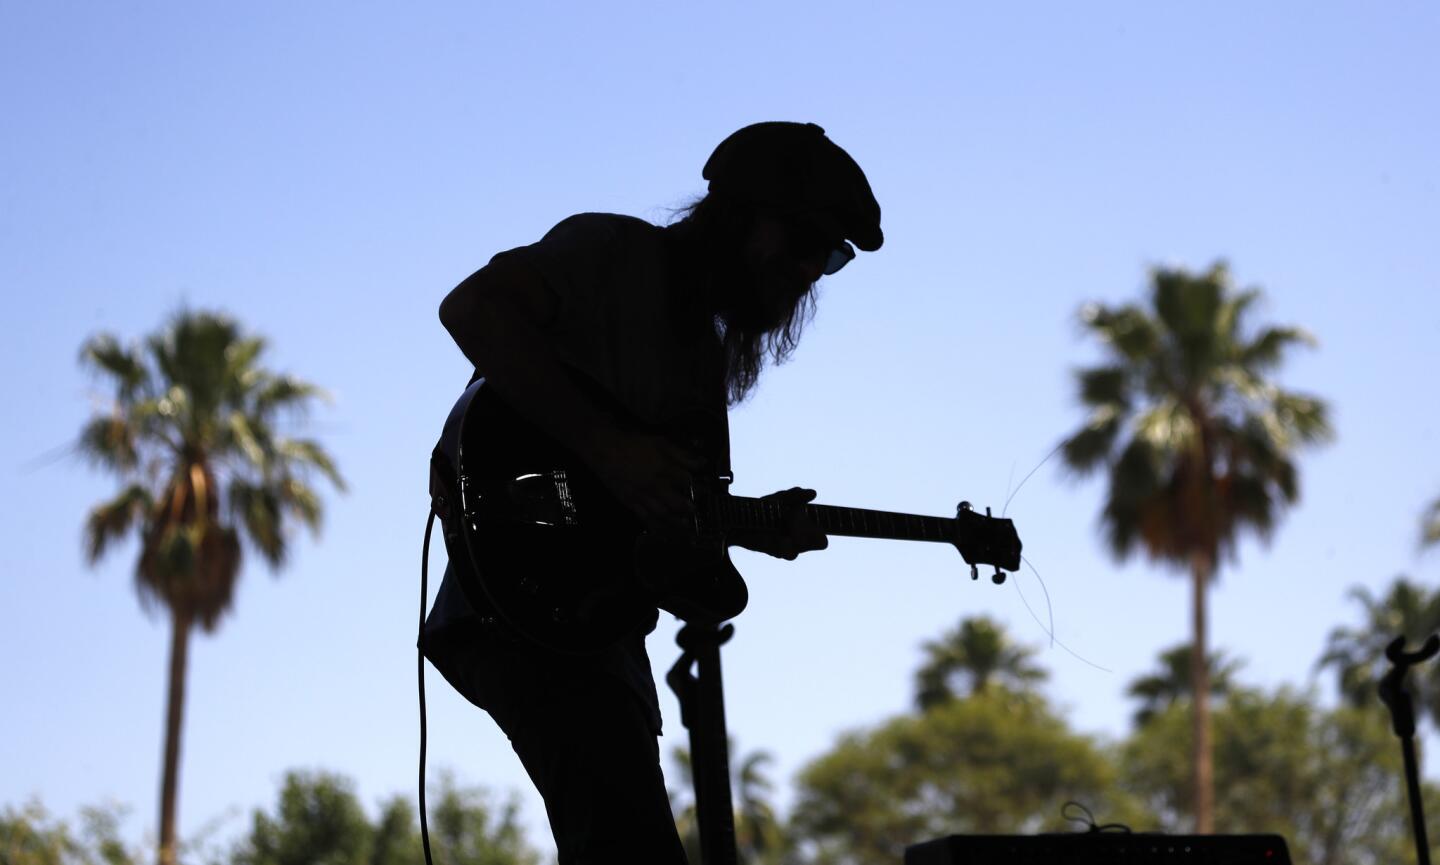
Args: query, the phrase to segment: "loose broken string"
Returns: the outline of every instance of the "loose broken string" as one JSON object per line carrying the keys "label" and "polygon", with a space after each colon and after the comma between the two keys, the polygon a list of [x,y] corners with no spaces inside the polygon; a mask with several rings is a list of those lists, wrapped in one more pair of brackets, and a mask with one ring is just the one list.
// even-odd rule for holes
{"label": "loose broken string", "polygon": [[[1036,577],[1044,594],[1047,607],[1048,625],[1041,621],[1026,599],[1017,579],[1012,581],[1023,604],[1034,620],[1039,624],[1050,640],[1050,649],[1059,646],[1073,657],[1094,668],[1112,674],[1113,670],[1095,663],[1075,652],[1055,636],[1053,609],[1048,589],[1043,578],[1027,557],[1021,555],[1022,561]],[[1007,494],[1002,510],[1002,519],[1008,510],[1008,506],[1018,492],[1039,469],[1065,445],[1063,441],[1053,448],[1022,480],[1020,484]],[[1013,463],[1010,476],[1013,480]]]}

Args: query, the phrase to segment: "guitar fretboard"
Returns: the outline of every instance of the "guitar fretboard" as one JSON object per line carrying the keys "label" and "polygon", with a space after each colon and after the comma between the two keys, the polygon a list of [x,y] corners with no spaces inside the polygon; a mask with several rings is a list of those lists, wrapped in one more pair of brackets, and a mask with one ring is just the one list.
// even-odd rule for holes
{"label": "guitar fretboard", "polygon": [[[808,504],[804,506],[808,516],[819,529],[828,535],[951,543],[955,536],[955,519],[837,506]],[[717,501],[719,515],[724,527],[757,530],[780,530],[785,523],[786,510],[780,503],[754,498],[722,495]]]}

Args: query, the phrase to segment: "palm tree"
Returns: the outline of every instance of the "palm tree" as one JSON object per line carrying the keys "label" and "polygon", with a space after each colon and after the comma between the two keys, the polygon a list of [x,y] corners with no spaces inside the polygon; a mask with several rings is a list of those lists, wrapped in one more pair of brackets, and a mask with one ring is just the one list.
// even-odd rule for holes
{"label": "palm tree", "polygon": [[110,334],[95,335],[82,346],[79,359],[114,388],[113,404],[84,425],[76,449],[94,464],[119,476],[119,494],[91,509],[84,527],[84,548],[91,566],[134,527],[141,543],[134,576],[140,600],[147,612],[163,608],[172,623],[160,812],[159,864],[174,865],[179,760],[189,637],[194,626],[212,633],[230,606],[242,562],[242,534],[274,571],[284,564],[289,544],[288,523],[297,519],[318,536],[323,508],[308,475],[316,470],[342,491],[346,488],[330,456],[315,440],[286,437],[277,426],[284,417],[301,417],[313,397],[326,398],[323,390],[291,376],[273,373],[257,365],[266,341],[242,334],[238,324],[224,315],[180,310],[162,330],[148,337],[143,346],[124,347]]}
{"label": "palm tree", "polygon": [[[1362,606],[1365,622],[1358,628],[1337,627],[1329,634],[1325,651],[1315,668],[1332,667],[1336,669],[1339,690],[1343,699],[1355,707],[1373,707],[1378,699],[1378,683],[1390,665],[1385,656],[1385,647],[1398,636],[1405,636],[1411,650],[1440,628],[1440,591],[1431,592],[1401,577],[1395,580],[1383,597],[1377,597],[1361,586],[1353,588],[1348,595]],[[1440,678],[1431,666],[1426,666],[1410,677],[1408,685],[1421,712],[1440,725]]]}
{"label": "palm tree", "polygon": [[1018,693],[1024,693],[1047,677],[1048,673],[1033,662],[1034,649],[1013,643],[1001,624],[986,616],[963,618],[957,628],[949,630],[937,641],[928,641],[922,647],[927,657],[915,676],[917,708],[923,711],[955,698],[958,683],[968,695],[986,694],[994,683]]}
{"label": "palm tree", "polygon": [[[1191,652],[1190,643],[1182,643],[1163,652],[1159,658],[1160,670],[1133,680],[1126,693],[1140,701],[1140,705],[1132,719],[1140,727],[1175,702],[1193,699]],[[1212,652],[1208,660],[1207,678],[1211,696],[1222,697],[1232,692],[1236,673],[1242,665],[1239,661],[1226,660],[1221,652]]]}
{"label": "palm tree", "polygon": [[[732,770],[732,787],[735,797],[734,823],[737,859],[752,865],[777,865],[785,860],[790,848],[784,828],[771,803],[773,784],[762,768],[773,761],[772,755],[764,750],[747,753]],[[690,862],[701,863],[698,814],[692,795],[688,797],[671,791],[672,809],[676,810],[677,829]],[[672,753],[683,789],[693,791],[693,772],[690,754],[686,747],[676,747]],[[677,802],[685,802],[684,806],[676,809]]]}
{"label": "palm tree", "polygon": [[1150,306],[1087,304],[1080,313],[1085,327],[1103,343],[1107,357],[1101,365],[1077,371],[1079,395],[1090,415],[1082,427],[1062,442],[1065,463],[1081,476],[1104,466],[1109,472],[1109,489],[1101,519],[1108,546],[1118,561],[1141,548],[1153,559],[1188,569],[1192,584],[1193,774],[1196,832],[1212,832],[1213,799],[1206,643],[1206,592],[1223,554],[1234,557],[1237,532],[1247,527],[1268,540],[1282,506],[1298,501],[1298,473],[1292,458],[1295,449],[1331,438],[1327,406],[1319,399],[1283,390],[1267,379],[1292,345],[1314,343],[1308,332],[1292,327],[1266,327],[1250,334],[1248,317],[1260,297],[1259,290],[1234,291],[1226,264],[1219,262],[1200,275],[1162,267],[1151,272]]}

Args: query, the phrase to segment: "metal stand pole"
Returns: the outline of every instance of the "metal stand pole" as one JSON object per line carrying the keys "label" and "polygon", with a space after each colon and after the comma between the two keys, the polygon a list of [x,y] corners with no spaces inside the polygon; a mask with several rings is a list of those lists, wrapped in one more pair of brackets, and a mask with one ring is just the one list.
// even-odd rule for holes
{"label": "metal stand pole", "polygon": [[683,653],[666,675],[667,682],[679,699],[682,722],[688,729],[691,746],[691,763],[703,865],[735,865],[737,858],[732,799],[729,774],[728,741],[725,719],[719,647],[733,635],[733,625],[687,623],[676,636]]}
{"label": "metal stand pole", "polygon": [[1413,700],[1405,685],[1404,678],[1410,667],[1434,657],[1440,650],[1440,635],[1432,635],[1418,652],[1410,653],[1402,651],[1406,640],[1402,634],[1386,647],[1386,655],[1393,667],[1382,679],[1378,688],[1380,698],[1388,707],[1392,716],[1392,728],[1401,741],[1412,830],[1415,839],[1418,865],[1430,865],[1429,849],[1414,741],[1415,719]]}

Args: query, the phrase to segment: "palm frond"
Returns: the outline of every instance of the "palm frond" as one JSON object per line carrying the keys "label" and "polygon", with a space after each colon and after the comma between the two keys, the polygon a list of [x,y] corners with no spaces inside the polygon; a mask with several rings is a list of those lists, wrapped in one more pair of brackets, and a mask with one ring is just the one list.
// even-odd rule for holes
{"label": "palm frond", "polygon": [[319,537],[323,516],[323,511],[318,494],[313,488],[301,481],[294,478],[288,478],[279,485],[280,501],[287,510],[297,516],[311,531],[313,537]]}
{"label": "palm frond", "polygon": [[1199,431],[1193,418],[1186,407],[1171,399],[1163,399],[1137,418],[1134,426],[1136,438],[1144,442],[1155,454],[1182,454],[1194,452],[1199,446]]}
{"label": "palm frond", "polygon": [[1080,316],[1082,323],[1111,348],[1119,357],[1132,362],[1149,359],[1160,346],[1160,334],[1155,324],[1139,306],[1129,305],[1114,309],[1098,304],[1088,304],[1081,308]]}
{"label": "palm frond", "polygon": [[1048,677],[1048,673],[1033,661],[1033,648],[1015,644],[999,622],[985,615],[962,618],[958,626],[948,631],[937,641],[928,641],[921,646],[927,658],[915,674],[915,704],[923,712],[948,702],[957,696],[956,681],[965,688],[964,697],[984,692],[993,683],[1021,693]]}
{"label": "palm frond", "polygon": [[128,402],[148,389],[151,374],[136,351],[122,347],[112,334],[101,333],[86,341],[80,350],[79,359],[82,364],[111,377],[117,385],[117,397],[122,402]]}
{"label": "palm frond", "polygon": [[1329,420],[1329,410],[1327,404],[1318,398],[1293,392],[1281,391],[1276,393],[1273,402],[1274,413],[1279,424],[1293,434],[1292,441],[1307,444],[1316,444],[1333,440],[1335,434]]}
{"label": "palm frond", "polygon": [[254,484],[238,479],[232,481],[228,489],[228,497],[232,518],[244,528],[246,536],[273,570],[278,570],[283,564],[287,556],[287,546],[282,529],[282,506],[279,491],[272,485]]}
{"label": "palm frond", "polygon": [[237,451],[249,464],[263,473],[269,466],[269,455],[273,449],[267,429],[240,410],[232,410],[227,414],[219,431],[220,437],[216,449],[221,452]]}
{"label": "palm frond", "polygon": [[318,442],[310,439],[285,439],[278,444],[276,450],[280,457],[288,463],[304,467],[312,467],[320,471],[339,491],[346,491],[346,485],[339,473],[332,458]]}
{"label": "palm frond", "polygon": [[112,499],[93,508],[86,519],[84,534],[87,561],[92,565],[98,562],[113,542],[123,537],[132,527],[143,521],[144,517],[153,507],[153,499],[149,492],[140,484],[130,484]]}
{"label": "palm frond", "polygon": [[[1118,560],[1127,557],[1141,539],[1145,520],[1155,521],[1158,507],[1164,504],[1162,493],[1165,488],[1165,455],[1154,448],[1146,439],[1137,436],[1127,443],[1110,466],[1110,478],[1106,502],[1101,516],[1108,547]],[[1169,553],[1167,548],[1149,550],[1153,557],[1162,557]],[[1162,513],[1158,521],[1166,522]]]}
{"label": "palm frond", "polygon": [[1156,268],[1152,273],[1152,301],[1158,321],[1179,345],[1181,358],[1193,372],[1203,368],[1215,357],[1218,339],[1222,337],[1217,328],[1224,303],[1224,271],[1214,269],[1198,277],[1179,269]]}
{"label": "palm frond", "polygon": [[238,338],[224,349],[224,354],[227,365],[227,376],[247,390],[256,380],[261,371],[255,369],[254,364],[266,347],[266,339],[255,336]]}
{"label": "palm frond", "polygon": [[1121,426],[1122,415],[1110,407],[1102,407],[1093,412],[1088,424],[1062,443],[1062,454],[1065,466],[1083,475],[1105,464],[1113,449]]}
{"label": "palm frond", "polygon": [[1266,328],[1260,331],[1253,340],[1238,347],[1237,360],[1241,366],[1259,372],[1267,372],[1273,370],[1283,361],[1285,352],[1291,345],[1318,346],[1318,341],[1310,332],[1302,328],[1274,326]]}
{"label": "palm frond", "polygon": [[254,411],[256,415],[267,418],[281,409],[304,411],[310,399],[317,398],[327,403],[333,401],[331,395],[324,389],[289,375],[267,376],[254,391]]}
{"label": "palm frond", "polygon": [[1225,339],[1233,346],[1241,345],[1249,311],[1260,302],[1262,296],[1260,290],[1252,288],[1230,294],[1222,305],[1217,322],[1217,331],[1225,335]]}
{"label": "palm frond", "polygon": [[1227,424],[1219,427],[1223,433],[1217,443],[1218,451],[1225,456],[1227,464],[1225,476],[1232,485],[1240,478],[1246,478],[1267,492],[1273,491],[1279,493],[1279,501],[1289,504],[1297,501],[1299,496],[1298,471],[1290,455],[1294,452],[1282,441],[1277,441],[1275,436],[1285,434],[1285,427],[1272,413],[1264,412],[1245,417],[1242,426],[1236,428]]}
{"label": "palm frond", "polygon": [[85,423],[76,444],[77,451],[93,465],[114,471],[123,476],[135,470],[139,462],[139,455],[134,428],[123,414],[95,416]]}
{"label": "palm frond", "polygon": [[[1192,699],[1194,692],[1191,667],[1191,643],[1183,643],[1162,652],[1159,658],[1159,670],[1132,680],[1126,693],[1139,701],[1140,705],[1132,718],[1137,727],[1146,723],[1170,705],[1178,701]],[[1206,662],[1211,695],[1223,698],[1236,690],[1236,676],[1244,662],[1226,658],[1222,651],[1208,653]]]}
{"label": "palm frond", "polygon": [[[1247,474],[1226,477],[1226,493],[1223,510],[1227,518],[1223,541],[1227,546],[1233,543],[1234,527],[1243,524],[1253,529],[1263,542],[1269,542],[1275,527],[1276,509],[1270,486],[1265,478]],[[1291,486],[1281,488],[1289,501],[1294,499],[1294,471],[1285,474]]]}
{"label": "palm frond", "polygon": [[1084,405],[1105,408],[1112,408],[1122,413],[1129,409],[1131,401],[1129,370],[1123,366],[1111,365],[1078,370],[1075,374],[1079,387],[1080,399]]}

